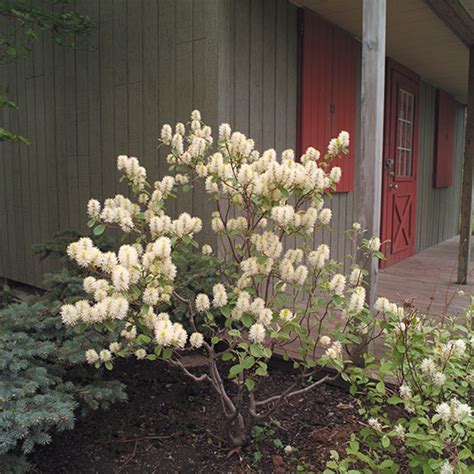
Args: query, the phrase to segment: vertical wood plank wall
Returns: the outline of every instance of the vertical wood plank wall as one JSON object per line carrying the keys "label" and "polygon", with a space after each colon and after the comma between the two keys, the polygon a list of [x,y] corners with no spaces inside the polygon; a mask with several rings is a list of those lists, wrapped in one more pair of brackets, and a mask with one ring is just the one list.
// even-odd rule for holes
{"label": "vertical wood plank wall", "polygon": [[419,137],[419,153],[417,183],[417,214],[416,247],[417,251],[433,246],[459,233],[459,221],[462,168],[462,161],[464,149],[464,124],[465,108],[456,102],[454,137],[453,185],[447,188],[434,188],[433,182],[436,128],[436,88],[422,81],[420,98]]}
{"label": "vertical wood plank wall", "polygon": [[[35,49],[32,59],[0,68],[0,84],[8,84],[11,97],[20,105],[20,112],[2,110],[4,125],[31,137],[31,146],[0,143],[0,276],[41,287],[43,273],[55,266],[48,262],[41,262],[31,254],[31,244],[46,240],[59,230],[73,229],[86,232],[85,206],[89,197],[104,198],[119,192],[126,193],[125,185],[118,183],[115,167],[116,155],[123,153],[139,156],[153,180],[167,171],[167,164],[155,149],[161,124],[185,121],[192,108],[200,108],[206,122],[213,126],[225,121],[255,139],[258,150],[274,147],[278,152],[296,146],[298,69],[297,64],[297,7],[284,0],[76,0],[76,8],[91,15],[97,27],[89,40],[94,50],[64,50],[53,45],[45,35]],[[446,189],[433,189],[433,163],[435,128],[435,89],[423,82],[420,115],[420,151],[418,177],[417,250],[421,250],[457,234],[464,113],[460,105],[456,113],[454,185]],[[333,211],[333,230],[315,235],[315,246],[324,240],[332,247],[332,257],[342,260],[351,250],[343,232],[351,226],[356,214],[359,147],[355,151],[355,193],[335,193],[326,205]],[[186,209],[206,219],[209,212],[204,191],[198,189],[180,199],[173,213]],[[361,100],[357,97],[357,117]],[[209,240],[210,233],[202,238]]]}
{"label": "vertical wood plank wall", "polygon": [[[284,0],[264,0],[260,1],[246,0],[223,0],[222,5],[219,78],[223,93],[219,98],[219,121],[227,121],[234,127],[255,140],[257,149],[261,151],[274,147],[279,154],[286,148],[296,148],[297,130],[298,48],[297,7]],[[351,226],[355,215],[356,192],[348,193],[335,193],[326,205],[333,211],[333,228],[331,232],[324,230],[315,234],[315,246],[324,241],[331,246],[333,257],[343,259],[351,250],[344,231]],[[357,97],[357,117],[360,109],[360,97]],[[354,155],[357,164],[358,148]],[[359,59],[357,77],[360,77]]]}
{"label": "vertical wood plank wall", "polygon": [[[29,60],[13,62],[0,70],[0,84],[8,86],[11,98],[19,104],[20,112],[3,110],[2,125],[30,137],[31,146],[8,143],[0,143],[0,276],[41,287],[43,273],[52,270],[52,263],[32,256],[31,245],[52,237],[56,231],[71,229],[86,232],[86,204],[90,197],[104,198],[119,193],[127,193],[126,186],[118,183],[115,162],[117,154],[136,155],[146,167],[152,182],[167,171],[167,164],[157,151],[157,141],[162,123],[186,121],[193,108],[200,108],[205,120],[213,126],[217,125],[217,44],[216,23],[218,4],[216,0],[77,0],[71,4],[75,9],[92,17],[95,27],[90,38],[90,48],[70,50],[54,46],[47,34],[42,36]],[[202,217],[206,215],[205,195],[198,189],[180,199],[178,209],[170,209],[175,213],[185,208]]]}

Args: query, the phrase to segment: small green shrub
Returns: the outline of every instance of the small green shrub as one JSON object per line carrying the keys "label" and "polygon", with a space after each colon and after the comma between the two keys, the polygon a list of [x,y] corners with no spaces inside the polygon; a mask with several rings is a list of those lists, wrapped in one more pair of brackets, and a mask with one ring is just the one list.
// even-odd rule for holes
{"label": "small green shrub", "polygon": [[[456,472],[467,473],[474,460],[472,448],[474,444],[474,421],[471,407],[474,383],[474,361],[473,356],[474,334],[472,324],[474,305],[467,312],[464,325],[452,318],[445,318],[438,324],[430,317],[422,316],[412,309],[399,314],[384,313],[385,345],[387,350],[385,358],[378,362],[372,356],[368,357],[366,370],[355,368],[352,372],[352,393],[359,395],[362,401],[360,411],[366,418],[367,424],[349,443],[345,458],[341,460],[335,451],[326,472],[393,472],[427,473],[438,472],[445,474]],[[363,470],[353,471],[354,466]]]}

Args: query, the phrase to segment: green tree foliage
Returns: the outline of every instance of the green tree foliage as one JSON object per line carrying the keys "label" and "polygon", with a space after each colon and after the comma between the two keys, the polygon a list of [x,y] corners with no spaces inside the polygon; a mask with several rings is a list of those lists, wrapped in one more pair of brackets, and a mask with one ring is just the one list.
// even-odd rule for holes
{"label": "green tree foliage", "polygon": [[[40,3],[22,0],[0,0],[0,65],[19,59],[25,59],[29,57],[35,44],[42,32],[49,32],[57,45],[72,48],[78,47],[87,37],[93,26],[91,18],[69,9],[68,0],[52,0]],[[7,86],[0,84],[0,108],[18,108],[15,102],[9,99]],[[0,127],[0,140],[17,141],[28,144],[28,138]]]}
{"label": "green tree foliage", "polygon": [[[124,386],[119,382],[100,375],[97,370],[83,364],[85,347],[90,347],[91,337],[95,338],[95,343],[101,347],[114,335],[85,331],[80,334],[62,324],[59,314],[60,298],[75,301],[83,296],[80,270],[68,264],[58,273],[46,275],[45,282],[50,289],[46,294],[30,303],[13,304],[0,311],[0,447],[0,472],[21,472],[24,466],[24,455],[32,451],[35,445],[49,443],[52,432],[72,429],[76,414],[84,414],[91,410],[107,408],[114,402],[126,400]],[[55,254],[61,256],[66,242],[74,233],[58,235],[54,240],[36,248],[44,256]],[[102,248],[108,248],[102,243]]]}

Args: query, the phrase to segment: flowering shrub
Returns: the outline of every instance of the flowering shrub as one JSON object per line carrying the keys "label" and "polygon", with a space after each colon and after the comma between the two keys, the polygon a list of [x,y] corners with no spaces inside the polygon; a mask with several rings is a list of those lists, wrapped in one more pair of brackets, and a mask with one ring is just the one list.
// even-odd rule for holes
{"label": "flowering shrub", "polygon": [[[342,272],[340,264],[330,259],[330,248],[325,243],[313,248],[314,234],[319,228],[331,224],[331,210],[324,207],[324,198],[340,179],[342,171],[331,162],[348,151],[349,137],[346,131],[330,142],[325,157],[311,147],[297,161],[292,150],[283,151],[280,160],[272,149],[259,154],[254,148],[254,142],[225,124],[220,126],[218,141],[214,143],[210,127],[204,124],[198,111],[193,111],[190,123],[163,126],[159,145],[170,149],[167,158],[172,175],[165,176],[151,185],[146,172],[135,157],[119,156],[116,164],[129,185],[131,198],[118,195],[101,203],[93,199],[88,202],[89,226],[101,235],[107,226],[120,228],[130,240],[116,252],[101,252],[85,237],[69,245],[68,255],[91,274],[83,280],[89,298],[62,307],[62,321],[80,330],[91,325],[99,331],[120,330],[120,338],[101,350],[89,349],[84,355],[90,364],[111,368],[114,358],[133,355],[139,359],[161,359],[179,368],[194,381],[210,383],[219,398],[225,422],[224,431],[231,446],[238,447],[245,443],[251,426],[265,418],[284,400],[307,391],[338,375],[318,377],[318,366],[332,367],[339,373],[344,371],[354,346],[363,340],[367,343],[376,336],[375,323],[365,304],[364,271],[353,262],[348,278]],[[195,238],[202,228],[201,220],[184,212],[174,219],[165,213],[165,203],[181,189],[186,191],[201,180],[215,208],[210,225],[219,238],[225,259],[218,258],[207,243],[200,248]],[[185,252],[201,252],[222,271],[211,292],[200,293],[193,299],[187,298],[179,284],[175,262]],[[268,370],[267,361],[276,352],[293,361],[299,377],[285,391],[263,398],[259,394]],[[359,254],[357,261],[381,257],[379,238],[363,239],[363,231],[357,223],[349,233]],[[183,363],[183,354],[199,350],[207,358],[207,371],[198,375]],[[189,331],[170,313],[163,310],[176,300],[186,305]]]}
{"label": "flowering shrub", "polygon": [[345,472],[353,464],[364,464],[373,472],[396,472],[402,466],[408,467],[409,472],[438,472],[445,474],[456,472],[470,472],[468,467],[474,460],[472,449],[474,441],[474,422],[471,406],[474,382],[474,334],[472,327],[474,303],[467,313],[465,324],[460,326],[454,319],[445,319],[438,325],[412,308],[399,314],[392,313],[382,297],[377,303],[378,309],[387,315],[385,344],[387,349],[386,358],[379,363],[368,357],[367,369],[375,371],[370,379],[364,370],[353,368],[354,385],[351,392],[363,394],[364,403],[361,411],[367,418],[367,427],[361,430],[359,441],[353,439],[347,451],[348,457],[339,463],[336,459],[330,462],[328,472]]}

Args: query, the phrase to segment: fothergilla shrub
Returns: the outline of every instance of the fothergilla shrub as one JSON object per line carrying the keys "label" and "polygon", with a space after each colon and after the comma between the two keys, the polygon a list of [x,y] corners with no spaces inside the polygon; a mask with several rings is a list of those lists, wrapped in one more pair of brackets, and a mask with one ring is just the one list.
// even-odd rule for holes
{"label": "fothergilla shrub", "polygon": [[[119,194],[102,203],[92,198],[88,204],[89,225],[98,236],[108,227],[120,229],[127,237],[128,243],[114,251],[102,252],[86,237],[68,246],[69,257],[89,273],[83,283],[88,296],[83,300],[63,305],[61,313],[63,323],[80,331],[90,329],[117,331],[120,336],[109,346],[98,349],[92,345],[84,353],[90,365],[111,367],[115,358],[133,356],[139,359],[163,360],[177,367],[191,380],[210,384],[218,398],[224,419],[224,431],[230,446],[238,447],[247,442],[250,428],[270,415],[279,404],[345,372],[354,348],[368,343],[380,333],[367,308],[364,278],[367,272],[356,263],[380,257],[380,240],[376,237],[364,239],[364,230],[356,223],[349,233],[355,251],[349,275],[345,275],[341,264],[331,259],[328,245],[314,246],[315,233],[331,224],[331,210],[324,207],[324,201],[340,180],[341,172],[335,161],[339,155],[347,153],[350,138],[346,131],[331,141],[324,156],[311,147],[298,160],[290,149],[279,156],[271,149],[259,154],[252,140],[222,124],[215,141],[210,127],[204,124],[198,111],[194,111],[188,124],[164,125],[161,134],[161,146],[169,150],[167,157],[171,173],[152,183],[136,157],[118,156],[117,166],[130,189],[130,198]],[[166,202],[180,191],[188,191],[200,181],[214,208],[209,224],[219,241],[217,251],[205,244],[200,248],[195,238],[203,226],[202,220],[185,212],[173,219],[166,212]],[[177,263],[188,253],[203,254],[220,276],[216,282],[196,295],[185,293],[190,283],[179,277]],[[268,361],[275,352],[292,361],[298,377],[282,392],[263,397],[260,393],[268,374]],[[195,372],[183,362],[183,355],[197,350],[208,360],[205,372]],[[181,322],[182,313],[171,310],[178,303],[186,309],[186,325]],[[319,376],[320,366],[336,369],[336,375]]]}

